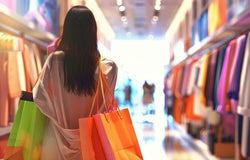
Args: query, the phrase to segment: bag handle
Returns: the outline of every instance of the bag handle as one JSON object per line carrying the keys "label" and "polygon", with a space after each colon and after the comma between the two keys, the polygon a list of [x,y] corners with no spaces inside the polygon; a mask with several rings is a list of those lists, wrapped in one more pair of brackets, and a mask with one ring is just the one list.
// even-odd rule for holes
{"label": "bag handle", "polygon": [[[119,109],[118,105],[115,99],[114,95],[111,91],[109,84],[108,84],[104,74],[103,73],[101,64],[101,60],[99,60],[99,67],[98,84],[96,90],[96,92],[93,99],[92,105],[90,111],[89,116],[91,116],[94,108],[95,103],[99,93],[99,90],[101,90],[101,94],[102,96],[103,102],[106,112],[110,110]],[[108,103],[111,106],[113,107],[108,107]],[[107,93],[106,95],[105,97],[105,93]],[[101,108],[96,108],[99,109]],[[108,92],[105,92],[106,91]]]}
{"label": "bag handle", "polygon": [[[100,86],[102,87],[102,90],[107,90],[107,93],[109,94],[105,94],[109,97],[108,101],[109,100],[107,104],[111,105],[110,106],[110,107],[106,109],[112,110],[116,110],[118,109],[119,111],[119,107],[117,102],[114,96],[114,94],[111,90],[106,78],[104,74],[103,73],[103,72],[100,72],[101,78],[101,84],[104,84]],[[102,67],[100,62],[99,64],[101,71],[102,71]],[[103,91],[103,96],[105,96],[104,92]]]}

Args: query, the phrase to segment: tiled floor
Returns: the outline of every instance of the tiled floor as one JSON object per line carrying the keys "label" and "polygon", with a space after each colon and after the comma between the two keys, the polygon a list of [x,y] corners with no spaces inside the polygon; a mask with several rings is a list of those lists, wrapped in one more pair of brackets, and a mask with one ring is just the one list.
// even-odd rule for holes
{"label": "tiled floor", "polygon": [[220,160],[209,153],[206,143],[205,145],[201,140],[196,140],[189,136],[183,128],[179,125],[174,122],[172,117],[168,117],[168,118],[164,115],[160,114],[148,115],[135,114],[132,118],[133,118],[134,126],[137,134],[144,160]]}

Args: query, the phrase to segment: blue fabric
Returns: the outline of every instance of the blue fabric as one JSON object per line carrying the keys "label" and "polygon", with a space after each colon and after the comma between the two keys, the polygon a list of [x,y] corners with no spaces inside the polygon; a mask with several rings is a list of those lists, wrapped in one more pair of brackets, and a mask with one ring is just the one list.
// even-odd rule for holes
{"label": "blue fabric", "polygon": [[199,37],[199,41],[202,41],[204,39],[208,36],[208,9],[206,9],[202,14],[199,19],[198,22],[198,29]]}

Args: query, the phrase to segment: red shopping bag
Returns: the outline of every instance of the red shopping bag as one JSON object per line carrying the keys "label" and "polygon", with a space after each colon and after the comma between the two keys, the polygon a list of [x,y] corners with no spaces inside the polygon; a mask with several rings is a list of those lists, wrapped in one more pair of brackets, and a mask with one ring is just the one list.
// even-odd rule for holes
{"label": "red shopping bag", "polygon": [[87,118],[83,118],[79,119],[79,123],[80,137],[82,153],[83,160],[106,160],[104,152],[102,146],[97,129],[93,117],[89,117]]}

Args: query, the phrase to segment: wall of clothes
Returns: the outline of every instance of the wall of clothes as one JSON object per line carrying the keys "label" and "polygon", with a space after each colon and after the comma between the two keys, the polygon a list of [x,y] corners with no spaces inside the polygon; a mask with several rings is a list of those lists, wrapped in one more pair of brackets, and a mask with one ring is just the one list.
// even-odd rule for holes
{"label": "wall of clothes", "polygon": [[[185,18],[186,23],[192,23],[186,26],[185,32],[187,32],[185,37],[178,37],[174,39],[185,39],[183,42],[186,50],[182,53],[187,55],[185,59],[177,62],[172,59],[170,70],[167,74],[165,81],[174,96],[172,114],[176,122],[186,124],[188,132],[192,135],[201,137],[208,144],[210,151],[222,157],[235,157],[235,159],[242,159],[250,157],[250,147],[249,143],[250,137],[250,125],[249,98],[246,98],[250,89],[249,71],[249,53],[250,39],[249,35],[250,27],[250,11],[249,13],[250,2],[246,0],[236,0],[232,1],[226,0],[221,0],[201,1],[193,0],[192,7],[188,10],[186,14],[191,14],[191,19]],[[224,144],[231,144],[226,153],[218,153],[218,149],[226,145]],[[184,24],[181,20],[179,24]],[[218,143],[223,144],[217,146]]]}
{"label": "wall of clothes", "polygon": [[[18,13],[16,13],[16,6],[18,1],[13,0],[11,1],[0,0],[1,11],[0,18],[1,16],[0,35],[0,74],[1,72],[0,83],[0,129],[11,125],[15,117],[20,96],[22,91],[31,91],[42,68],[43,63],[46,55],[46,48],[49,43],[56,37],[49,32],[42,29],[36,26],[30,25],[29,21],[24,17]],[[31,6],[31,3],[25,3],[22,6],[23,9],[26,4],[28,8]]]}
{"label": "wall of clothes", "polygon": [[0,127],[5,127],[10,125],[14,118],[20,96],[22,91],[31,91],[41,70],[44,59],[38,47],[33,43],[24,40],[24,39],[10,35],[4,32],[0,32],[0,71],[1,75],[0,82],[0,96],[1,94],[0,101]]}

